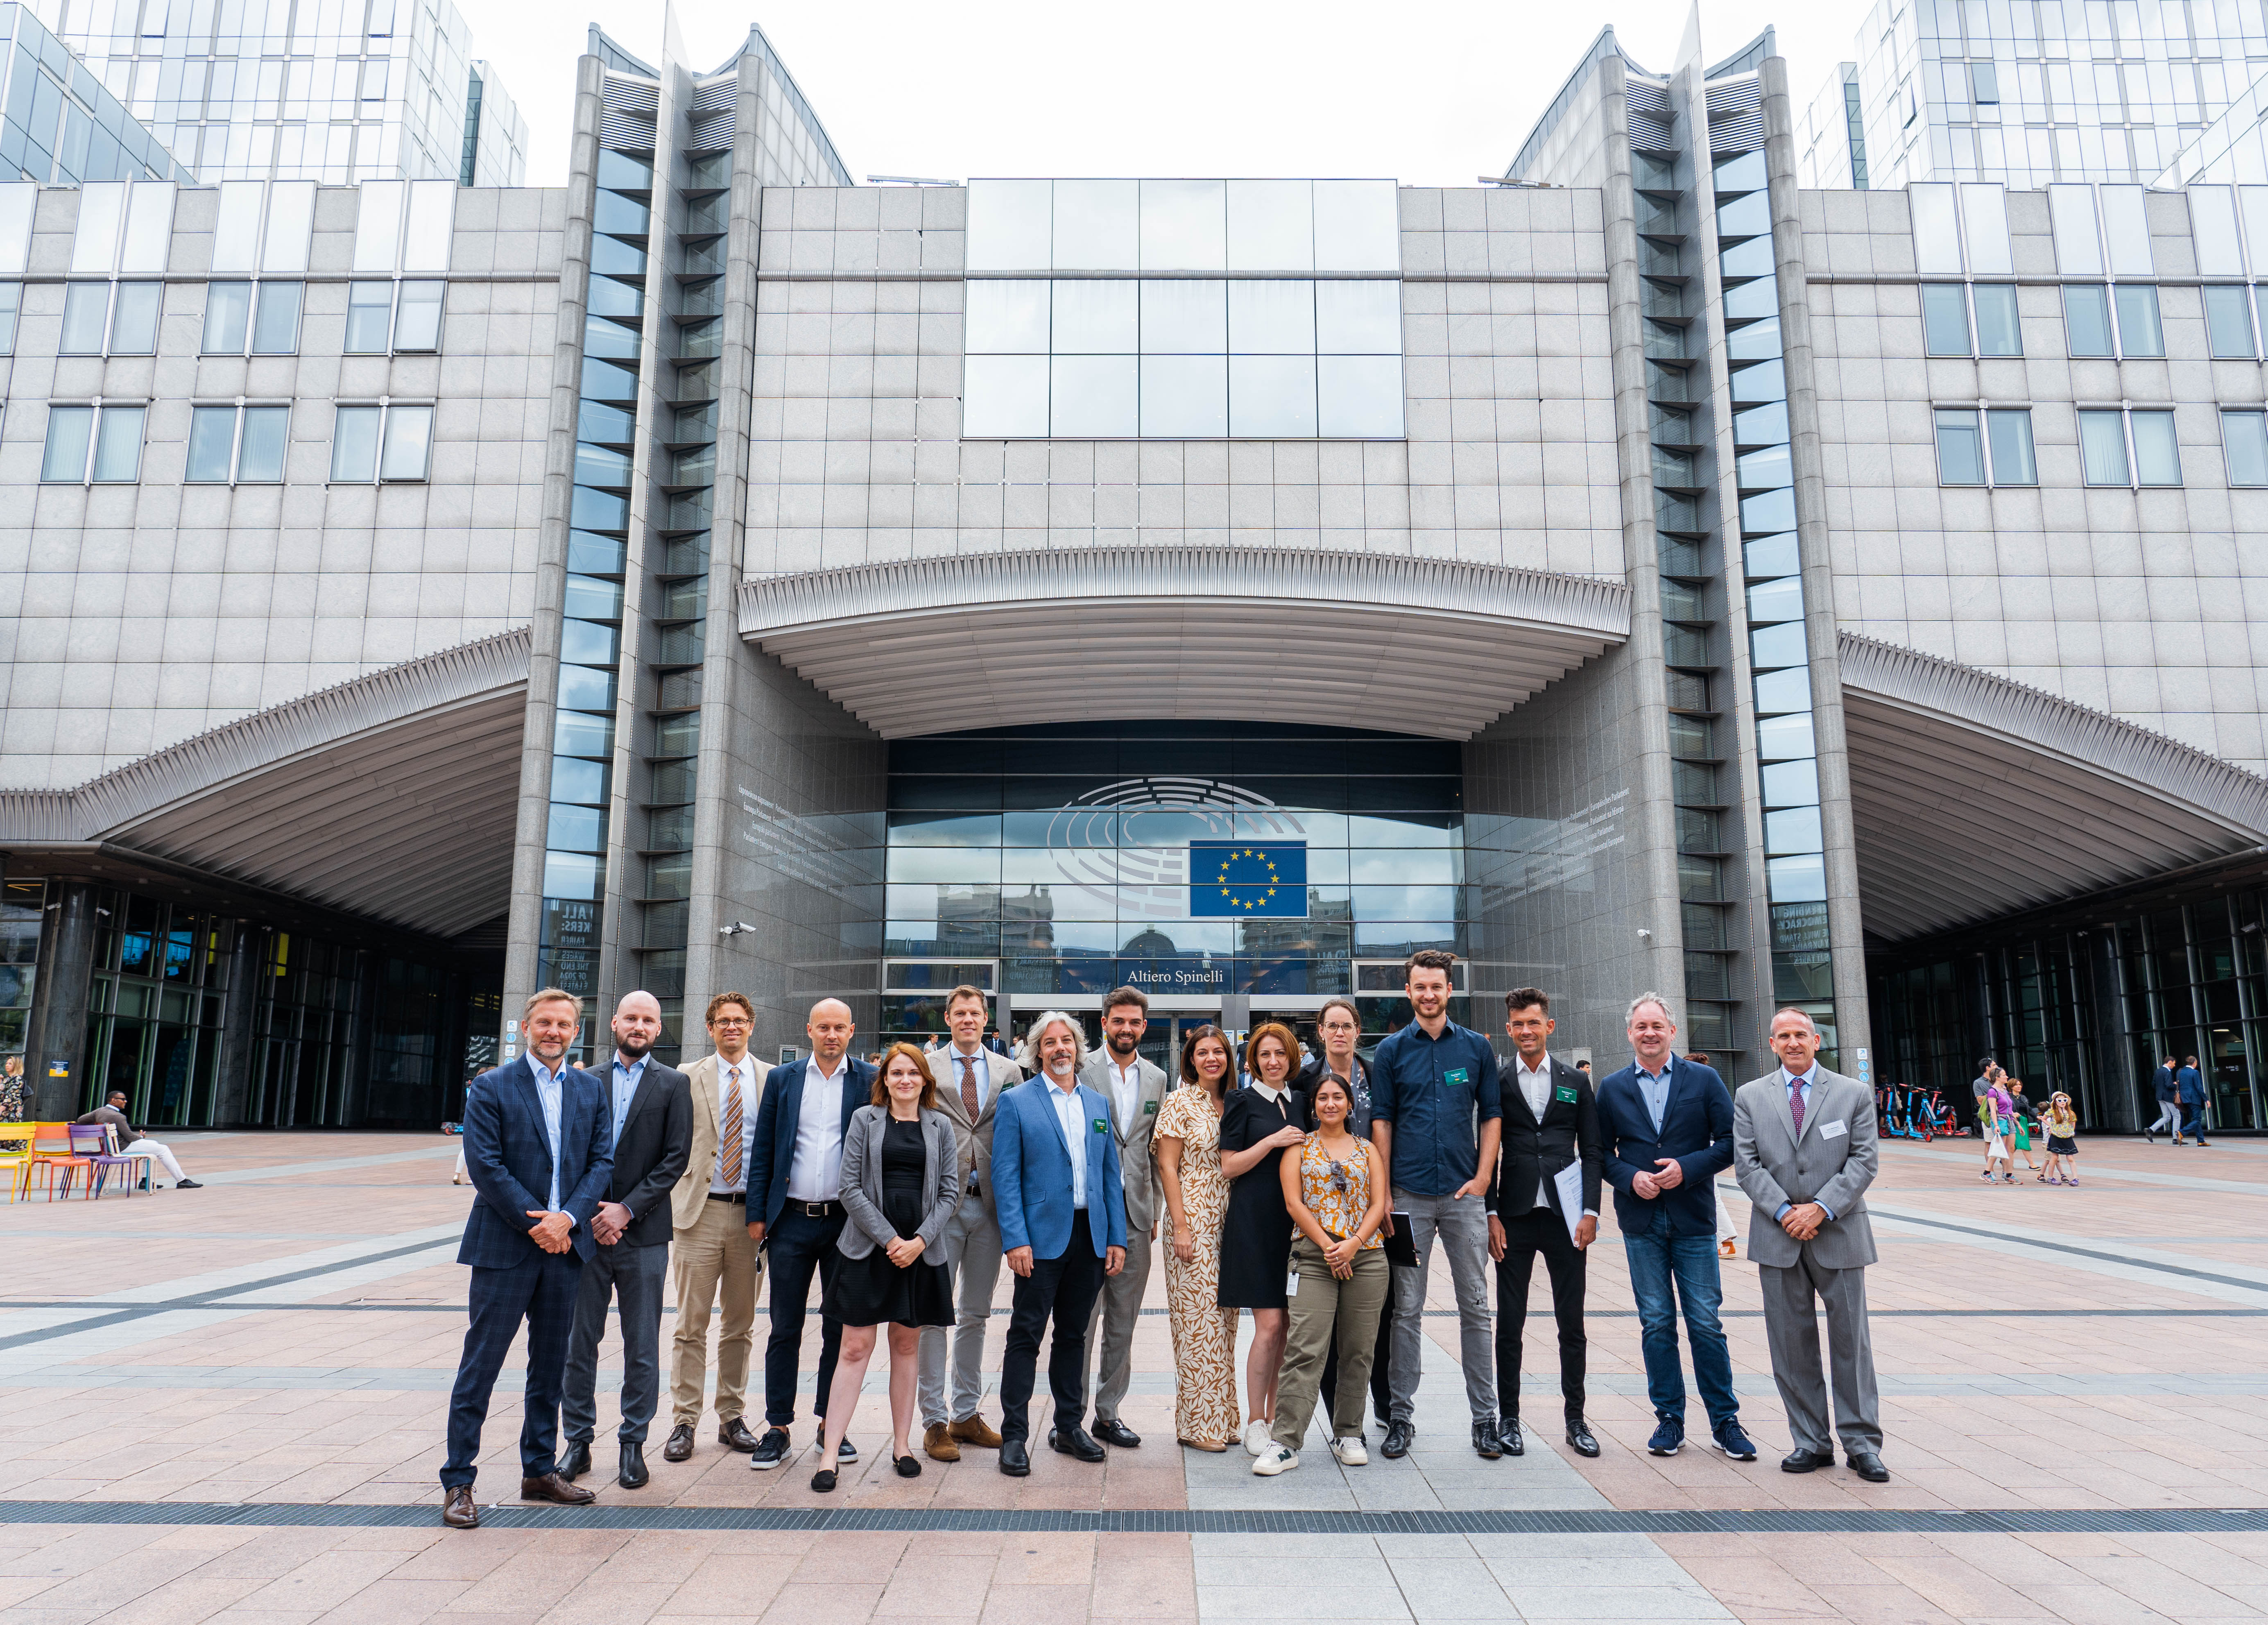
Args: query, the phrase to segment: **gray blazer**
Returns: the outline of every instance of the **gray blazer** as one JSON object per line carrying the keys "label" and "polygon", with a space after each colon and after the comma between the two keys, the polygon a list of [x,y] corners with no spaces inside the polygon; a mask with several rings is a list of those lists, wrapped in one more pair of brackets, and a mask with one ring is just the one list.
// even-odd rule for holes
{"label": "gray blazer", "polygon": [[1094,1052],[1080,1067],[1078,1080],[1108,1103],[1120,1157],[1126,1220],[1130,1237],[1137,1230],[1146,1232],[1156,1225],[1161,1208],[1161,1182],[1152,1156],[1152,1134],[1168,1085],[1165,1072],[1145,1058],[1138,1060],[1139,1093],[1132,1119],[1122,1120],[1107,1049]]}
{"label": "gray blazer", "polygon": [[[1815,1076],[1800,1141],[1778,1069],[1741,1087],[1734,1098],[1734,1172],[1753,1206],[1748,1256],[1759,1265],[1785,1267],[1795,1265],[1807,1251],[1819,1267],[1830,1269],[1855,1268],[1876,1262],[1877,1253],[1863,1196],[1879,1171],[1879,1149],[1874,1095],[1865,1084],[1822,1067]],[[1783,1202],[1800,1203],[1816,1200],[1836,1215],[1808,1243],[1797,1243],[1774,1217]]]}
{"label": "gray blazer", "polygon": [[[840,1196],[848,1217],[836,1243],[843,1256],[862,1259],[898,1237],[882,1209],[882,1147],[889,1119],[887,1109],[869,1104],[854,1111],[843,1138]],[[943,1230],[956,1208],[960,1186],[958,1154],[953,1125],[940,1111],[921,1110],[919,1116],[926,1155],[923,1188],[924,1216],[917,1235],[925,1245],[925,1255],[937,1252]]]}

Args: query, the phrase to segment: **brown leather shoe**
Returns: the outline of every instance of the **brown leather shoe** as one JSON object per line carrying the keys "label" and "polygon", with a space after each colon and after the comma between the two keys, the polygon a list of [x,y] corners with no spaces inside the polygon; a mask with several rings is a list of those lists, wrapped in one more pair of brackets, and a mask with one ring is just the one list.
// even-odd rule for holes
{"label": "brown leather shoe", "polygon": [[946,1423],[932,1423],[924,1429],[924,1446],[925,1453],[934,1459],[942,1462],[954,1462],[961,1459],[961,1452]]}
{"label": "brown leather shoe", "polygon": [[523,1477],[520,1497],[524,1500],[544,1501],[563,1505],[577,1506],[589,1504],[597,1498],[593,1491],[569,1482],[555,1470],[537,1477]]}
{"label": "brown leather shoe", "polygon": [[1002,1437],[988,1424],[979,1413],[966,1419],[951,1423],[948,1429],[951,1439],[981,1448],[998,1450],[1001,1444]]}
{"label": "brown leather shoe", "polygon": [[476,1529],[479,1525],[479,1513],[470,1485],[445,1488],[443,1520],[447,1526],[461,1529]]}
{"label": "brown leather shoe", "polygon": [[681,1462],[688,1459],[693,1452],[695,1439],[693,1428],[689,1425],[681,1424],[674,1428],[663,1451],[664,1459],[672,1462]]}

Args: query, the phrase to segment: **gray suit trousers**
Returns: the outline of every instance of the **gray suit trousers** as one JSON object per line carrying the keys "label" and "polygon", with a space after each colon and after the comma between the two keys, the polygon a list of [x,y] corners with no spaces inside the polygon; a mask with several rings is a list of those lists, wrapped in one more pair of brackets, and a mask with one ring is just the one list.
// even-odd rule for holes
{"label": "gray suit trousers", "polygon": [[[1808,1246],[1793,1267],[1758,1267],[1769,1347],[1775,1378],[1796,1448],[1831,1455],[1838,1436],[1846,1454],[1880,1451],[1883,1438],[1862,1267],[1832,1270],[1816,1265]],[[1816,1309],[1824,1304],[1829,1324],[1829,1363],[1834,1400],[1835,1432],[1829,1431],[1828,1385],[1822,1368]]]}
{"label": "gray suit trousers", "polygon": [[1092,1396],[1094,1419],[1098,1422],[1115,1420],[1132,1380],[1131,1346],[1141,1312],[1154,1246],[1148,1229],[1129,1226],[1125,1264],[1119,1276],[1105,1278],[1090,1319],[1082,1393]]}
{"label": "gray suit trousers", "polygon": [[[952,1328],[932,1326],[921,1330],[917,1365],[919,1402],[924,1426],[966,1420],[976,1414],[983,1389],[984,1348],[994,1294],[1004,1258],[990,1186],[981,1184],[976,1193],[962,1195],[940,1238],[940,1259],[954,1274],[956,1295],[956,1325]],[[951,1390],[946,1391],[948,1341],[951,1354]]]}
{"label": "gray suit trousers", "polygon": [[619,1441],[644,1444],[657,1406],[659,1383],[659,1333],[670,1248],[666,1244],[640,1246],[620,1243],[595,1247],[582,1269],[566,1361],[562,1413],[564,1436],[569,1444],[590,1444],[595,1431],[598,1350],[606,1331],[610,1297],[619,1297],[624,1364]]}

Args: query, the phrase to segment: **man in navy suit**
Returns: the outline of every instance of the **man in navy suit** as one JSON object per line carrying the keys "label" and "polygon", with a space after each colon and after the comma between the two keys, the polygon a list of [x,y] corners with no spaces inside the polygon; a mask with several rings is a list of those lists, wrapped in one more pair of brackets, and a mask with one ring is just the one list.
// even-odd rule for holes
{"label": "man in navy suit", "polygon": [[[770,1333],[765,1351],[765,1431],[751,1458],[752,1468],[770,1471],[789,1457],[805,1315],[814,1271],[821,1288],[821,1339],[814,1413],[822,1425],[839,1350],[842,1326],[824,1306],[841,1258],[836,1246],[846,1217],[839,1199],[843,1138],[853,1112],[871,1100],[877,1068],[847,1055],[854,1028],[851,1009],[841,1001],[828,998],[813,1006],[806,1030],[813,1046],[810,1059],[777,1066],[768,1075],[751,1140],[747,1197],[749,1236],[770,1255]],[[856,1446],[845,1437],[837,1451],[840,1465],[858,1461]]]}
{"label": "man in navy suit", "polygon": [[1005,1260],[1015,1276],[1013,1307],[1002,1363],[999,1470],[1012,1477],[1029,1474],[1027,1412],[1042,1333],[1054,1317],[1049,1377],[1056,1407],[1049,1443],[1057,1451],[1092,1463],[1104,1460],[1106,1450],[1084,1429],[1086,1341],[1090,1317],[1105,1280],[1122,1273],[1126,1257],[1126,1220],[1120,1157],[1108,1100],[1077,1080],[1085,1034],[1072,1016],[1050,1011],[1036,1020],[1030,1038],[1039,1076],[998,1097],[990,1164],[994,1206]]}
{"label": "man in navy suit", "polygon": [[2205,1134],[2205,1110],[2206,1103],[2206,1093],[2196,1055],[2187,1056],[2176,1075],[2178,1098],[2187,1119],[2187,1130],[2195,1144],[2202,1146],[2209,1145]]}
{"label": "man in navy suit", "polygon": [[469,1322],[450,1404],[447,1456],[441,1471],[446,1525],[476,1528],[479,1519],[472,1492],[480,1439],[496,1378],[524,1319],[527,1327],[521,1498],[577,1505],[595,1497],[559,1475],[556,1454],[565,1363],[583,1259],[592,1253],[593,1217],[611,1180],[610,1128],[599,1080],[566,1064],[565,1055],[581,1024],[580,1000],[553,987],[531,995],[523,1012],[526,1054],[479,1076],[468,1088],[463,1130],[465,1163],[476,1195],[463,1233],[458,1261],[470,1266]]}
{"label": "man in navy suit", "polygon": [[1684,1443],[1686,1395],[1675,1330],[1680,1301],[1693,1348],[1694,1371],[1716,1446],[1735,1460],[1754,1460],[1756,1451],[1740,1425],[1727,1344],[1719,1317],[1721,1299],[1714,1178],[1734,1160],[1734,1102],[1714,1068],[1675,1056],[1675,1025],[1663,997],[1649,991],[1631,1001],[1626,1026],[1635,1060],[1603,1081],[1596,1093],[1606,1178],[1616,1188],[1616,1208],[1639,1318],[1649,1395],[1659,1422],[1646,1446],[1654,1456],[1674,1456]]}

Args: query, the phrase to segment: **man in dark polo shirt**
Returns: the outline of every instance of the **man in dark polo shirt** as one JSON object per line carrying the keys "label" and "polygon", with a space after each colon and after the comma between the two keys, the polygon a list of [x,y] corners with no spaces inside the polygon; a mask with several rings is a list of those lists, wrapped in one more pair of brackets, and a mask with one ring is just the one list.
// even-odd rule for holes
{"label": "man in dark polo shirt", "polygon": [[1394,1208],[1409,1217],[1417,1267],[1395,1271],[1395,1333],[1391,1377],[1391,1414],[1382,1451],[1388,1459],[1406,1455],[1413,1435],[1414,1400],[1423,1361],[1423,1318],[1432,1245],[1438,1234],[1451,1269],[1461,1322],[1461,1348],[1475,1450],[1487,1460],[1500,1458],[1488,1279],[1487,1187],[1497,1160],[1500,1130],[1498,1063],[1488,1039],[1447,1019],[1456,956],[1445,950],[1422,949],[1405,963],[1405,989],[1415,1019],[1379,1044],[1372,1063],[1372,1135],[1387,1163]]}

